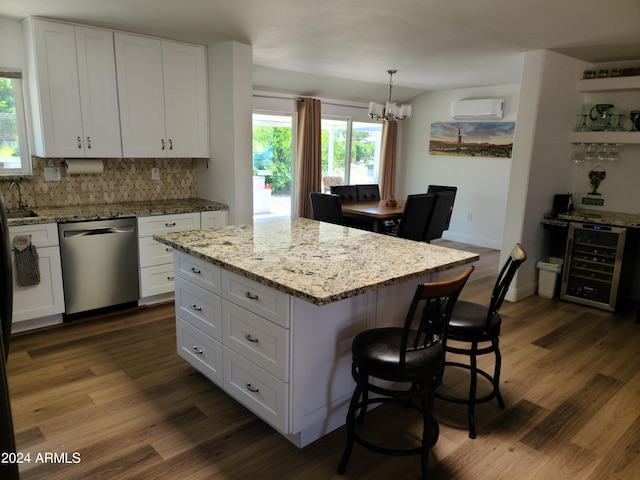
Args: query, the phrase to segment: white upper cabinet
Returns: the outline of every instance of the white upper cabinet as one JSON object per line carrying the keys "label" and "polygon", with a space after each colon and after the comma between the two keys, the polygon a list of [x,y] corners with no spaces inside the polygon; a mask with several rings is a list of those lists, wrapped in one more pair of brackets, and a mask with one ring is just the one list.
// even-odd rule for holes
{"label": "white upper cabinet", "polygon": [[115,43],[123,152],[124,157],[174,157],[209,158],[209,136],[206,51],[205,47],[116,32]]}
{"label": "white upper cabinet", "polygon": [[112,31],[78,26],[34,18],[30,18],[25,21],[25,42],[27,58],[27,79],[29,87],[34,154],[44,157],[122,157],[115,63]]}

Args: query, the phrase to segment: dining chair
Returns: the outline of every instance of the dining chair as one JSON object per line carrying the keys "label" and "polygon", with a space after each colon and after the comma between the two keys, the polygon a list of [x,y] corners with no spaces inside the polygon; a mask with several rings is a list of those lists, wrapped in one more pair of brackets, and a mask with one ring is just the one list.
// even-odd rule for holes
{"label": "dining chair", "polygon": [[429,185],[427,191],[427,193],[439,193],[445,191],[451,191],[455,193],[457,193],[457,187],[455,186],[433,185]]}
{"label": "dining chair", "polygon": [[356,185],[357,193],[358,202],[379,201],[380,199],[380,193],[378,184],[360,184]]}
{"label": "dining chair", "polygon": [[398,237],[419,241],[424,241],[426,230],[431,218],[434,206],[436,202],[436,195],[430,194],[415,194],[413,195],[408,195],[404,207],[402,216],[399,223],[397,234]]}
{"label": "dining chair", "polygon": [[357,189],[355,185],[335,185],[330,187],[331,194],[335,194],[339,196],[342,203],[350,203],[358,201]]}
{"label": "dining chair", "polygon": [[[469,396],[459,397],[448,395],[437,389],[435,396],[446,401],[468,405],[468,416],[469,438],[476,439],[475,405],[496,398],[500,409],[505,407],[499,388],[499,383],[501,368],[501,356],[499,348],[499,337],[502,318],[499,311],[516,271],[527,258],[527,254],[521,244],[517,243],[500,271],[491,295],[489,306],[459,299],[453,310],[443,344],[447,354],[456,354],[469,358],[468,364],[461,361],[445,361],[445,376],[448,367],[462,368],[470,371]],[[495,353],[495,361],[493,375],[477,367],[477,356]],[[481,397],[477,397],[477,386],[478,376],[485,378],[491,384],[491,392]],[[456,344],[452,345],[453,340]]]}
{"label": "dining chair", "polygon": [[343,225],[344,221],[342,210],[340,196],[333,194],[328,194],[316,192],[310,192],[310,200],[312,205],[313,217],[314,220]]}
{"label": "dining chair", "polygon": [[426,229],[424,241],[428,243],[435,239],[441,238],[444,231],[448,229],[452,214],[455,197],[455,192],[449,191],[442,191],[442,192],[434,194],[436,198],[432,214]]}
{"label": "dining chair", "polygon": [[[428,468],[428,450],[438,441],[439,427],[432,413],[433,394],[440,381],[444,363],[444,349],[442,343],[452,310],[459,294],[473,270],[473,265],[454,280],[418,284],[403,325],[404,326],[369,329],[357,334],[352,343],[352,375],[356,383],[346,418],[347,441],[337,472],[344,475],[355,442],[377,453],[393,455],[421,455],[422,478],[427,478]],[[393,448],[388,445],[375,444],[361,436],[356,424],[363,424],[368,407],[379,403],[397,403],[420,412],[422,416],[422,435],[420,446],[404,449]],[[372,399],[368,393],[374,394]]]}

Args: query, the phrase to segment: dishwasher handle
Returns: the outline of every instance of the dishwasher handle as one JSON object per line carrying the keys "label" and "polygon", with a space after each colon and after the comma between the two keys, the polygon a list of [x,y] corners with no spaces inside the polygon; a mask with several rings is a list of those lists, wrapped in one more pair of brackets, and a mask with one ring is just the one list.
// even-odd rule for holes
{"label": "dishwasher handle", "polygon": [[135,228],[131,225],[128,226],[114,227],[107,227],[89,228],[74,230],[65,230],[63,233],[64,238],[68,238],[84,236],[99,235],[108,234],[129,233],[133,233]]}

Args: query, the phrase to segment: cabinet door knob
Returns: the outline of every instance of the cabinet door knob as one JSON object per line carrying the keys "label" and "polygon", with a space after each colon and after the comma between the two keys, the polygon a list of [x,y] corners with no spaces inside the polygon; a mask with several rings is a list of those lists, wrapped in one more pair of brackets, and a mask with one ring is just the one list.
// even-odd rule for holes
{"label": "cabinet door knob", "polygon": [[255,294],[253,294],[249,291],[248,290],[245,294],[246,297],[252,300],[258,300],[259,298],[259,296]]}
{"label": "cabinet door knob", "polygon": [[195,345],[192,348],[193,352],[199,355],[201,355],[203,354],[203,350],[199,348]]}
{"label": "cabinet door knob", "polygon": [[196,304],[192,304],[190,308],[193,310],[198,311],[202,311],[202,307],[197,306]]}
{"label": "cabinet door knob", "polygon": [[170,281],[174,281],[175,277],[173,276],[167,276],[167,280]]}
{"label": "cabinet door knob", "polygon": [[161,150],[163,150],[164,152],[165,148],[165,140],[163,139],[161,139]]}
{"label": "cabinet door knob", "polygon": [[91,149],[91,138],[89,135],[87,138],[87,148],[90,149]]}
{"label": "cabinet door knob", "polygon": [[77,145],[78,149],[81,149],[82,147],[82,140],[80,136],[78,136],[77,139]]}
{"label": "cabinet door knob", "polygon": [[247,389],[248,390],[253,393],[257,393],[259,392],[259,388],[258,387],[254,387],[251,383],[247,383],[246,387]]}
{"label": "cabinet door knob", "polygon": [[168,252],[168,253],[173,251],[173,248],[168,247],[164,249],[166,250],[164,251]]}
{"label": "cabinet door knob", "polygon": [[196,274],[201,274],[201,270],[198,269],[194,267],[193,268],[192,266],[191,271]]}
{"label": "cabinet door knob", "polygon": [[173,148],[173,146],[172,139],[169,139],[169,150],[172,150]]}
{"label": "cabinet door knob", "polygon": [[245,337],[246,340],[252,343],[258,343],[259,341],[259,339],[251,336],[250,334],[246,334]]}

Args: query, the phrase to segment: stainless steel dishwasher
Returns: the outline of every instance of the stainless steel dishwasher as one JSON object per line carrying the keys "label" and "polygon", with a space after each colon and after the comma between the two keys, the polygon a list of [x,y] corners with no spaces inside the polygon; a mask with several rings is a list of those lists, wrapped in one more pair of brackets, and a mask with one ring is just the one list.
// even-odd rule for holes
{"label": "stainless steel dishwasher", "polygon": [[62,223],[58,225],[60,243],[66,314],[71,314],[137,301],[139,297],[139,286],[136,218],[117,219],[70,223]]}

